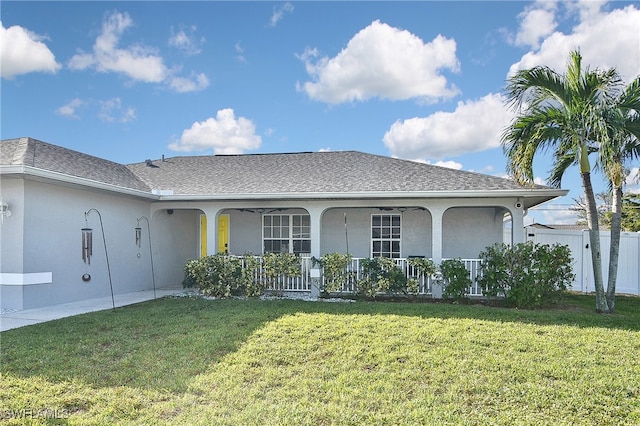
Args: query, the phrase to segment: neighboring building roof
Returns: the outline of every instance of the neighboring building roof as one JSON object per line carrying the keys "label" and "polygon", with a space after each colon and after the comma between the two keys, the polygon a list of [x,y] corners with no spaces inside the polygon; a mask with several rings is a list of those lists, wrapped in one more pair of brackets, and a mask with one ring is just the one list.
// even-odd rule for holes
{"label": "neighboring building roof", "polygon": [[533,223],[527,226],[541,229],[560,230],[571,230],[580,231],[588,229],[588,225],[584,224],[545,224]]}
{"label": "neighboring building roof", "polygon": [[250,197],[298,197],[311,194],[315,197],[347,196],[370,197],[412,195],[479,197],[496,196],[507,193],[512,196],[521,194],[526,197],[525,208],[554,198],[567,192],[542,186],[524,187],[508,179],[354,151],[270,154],[182,156],[127,165],[120,164],[29,138],[21,138],[1,141],[0,166],[20,165],[76,177],[132,190],[158,195],[166,199],[186,199]]}
{"label": "neighboring building roof", "polygon": [[72,150],[25,137],[0,141],[0,165],[15,166],[24,166],[81,178],[139,191],[149,192],[150,188],[129,169],[124,165]]}

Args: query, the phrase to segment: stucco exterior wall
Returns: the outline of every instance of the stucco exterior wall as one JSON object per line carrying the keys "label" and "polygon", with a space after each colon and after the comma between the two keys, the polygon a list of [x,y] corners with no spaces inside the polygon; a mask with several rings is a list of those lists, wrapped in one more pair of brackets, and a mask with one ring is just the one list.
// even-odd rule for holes
{"label": "stucco exterior wall", "polygon": [[0,271],[9,273],[22,272],[23,264],[23,239],[24,217],[24,179],[0,178],[0,198],[7,203],[11,212],[11,216],[3,218],[3,222],[0,226]]}
{"label": "stucco exterior wall", "polygon": [[[371,257],[371,214],[402,214],[401,257],[414,256],[431,256],[431,221],[428,211],[410,208],[401,213],[396,210],[392,211],[382,211],[377,208],[334,208],[324,212],[322,222],[322,235],[321,248],[322,254],[336,252],[345,253],[348,238],[349,252],[355,257]],[[345,233],[345,212],[346,216],[346,236]]]}
{"label": "stucco exterior wall", "polygon": [[[187,261],[199,257],[199,230],[200,210],[191,210],[173,209],[173,214],[168,214],[166,209],[155,211],[151,220],[153,255],[156,284],[157,288],[170,287],[180,287],[184,278],[184,266]],[[141,252],[145,265],[148,261],[148,243],[144,234]],[[146,228],[142,223],[143,233]]]}
{"label": "stucco exterior wall", "polygon": [[247,211],[231,210],[225,210],[223,214],[229,214],[230,220],[229,229],[230,227],[229,250],[231,254],[241,255],[246,253],[261,254],[263,249],[262,244],[261,215],[257,213]]}
{"label": "stucco exterior wall", "polygon": [[[16,286],[23,294],[23,309],[107,296],[111,294],[107,265],[99,217],[94,211],[88,215],[88,226],[93,229],[93,254],[90,265],[84,263],[81,257],[81,228],[86,227],[84,212],[97,208],[102,217],[111,273],[114,294],[124,293],[153,288],[149,269],[137,255],[138,249],[135,243],[136,218],[149,213],[149,202],[132,198],[27,180],[23,182],[24,188],[23,214],[24,218],[22,257],[22,270],[16,271],[24,274],[41,273],[52,273],[52,283]],[[81,280],[84,273],[89,273],[92,278],[88,283]]]}
{"label": "stucco exterior wall", "polygon": [[479,253],[489,245],[503,241],[503,215],[504,209],[489,207],[456,207],[446,210],[443,216],[443,258],[459,257],[464,258],[478,258]]}

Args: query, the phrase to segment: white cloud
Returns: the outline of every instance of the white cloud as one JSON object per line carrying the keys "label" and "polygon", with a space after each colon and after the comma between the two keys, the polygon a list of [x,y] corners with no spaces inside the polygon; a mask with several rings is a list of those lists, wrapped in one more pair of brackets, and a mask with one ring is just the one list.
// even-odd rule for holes
{"label": "white cloud", "polygon": [[462,165],[461,163],[454,161],[449,160],[451,161],[438,161],[433,164],[437,166],[453,169],[456,170],[461,170],[463,166]]}
{"label": "white cloud", "polygon": [[[164,60],[153,48],[136,44],[123,48],[119,47],[120,38],[127,29],[133,26],[133,21],[127,13],[115,12],[105,18],[100,35],[96,39],[91,53],[82,52],[73,56],[68,63],[69,68],[75,70],[82,70],[93,68],[100,72],[113,72],[123,74],[135,81],[139,81],[147,83],[164,83],[177,92],[187,92],[201,90],[209,86],[208,78],[202,73],[194,75],[190,78],[175,76],[175,70],[181,67],[176,67],[172,71],[164,64]],[[189,43],[186,33],[183,37],[179,35],[172,39],[176,46],[184,49],[193,48]]]}
{"label": "white cloud", "polygon": [[531,7],[524,10],[518,17],[520,21],[520,26],[513,43],[518,46],[527,46],[538,49],[541,39],[553,33],[557,25],[555,18],[555,14],[556,4],[553,2],[545,1],[536,3]]}
{"label": "white cloud", "polygon": [[17,25],[5,28],[0,20],[0,50],[1,78],[11,79],[17,75],[25,74],[33,72],[44,72],[55,73],[62,67],[55,59],[54,55],[44,42],[42,42],[45,38]]}
{"label": "white cloud", "polygon": [[513,115],[504,104],[504,98],[498,94],[490,94],[478,100],[459,102],[454,112],[437,112],[429,116],[421,118],[413,118],[402,121],[396,121],[385,134],[383,140],[392,155],[402,158],[413,159],[418,158],[439,159],[456,156],[466,153],[482,151],[500,146],[500,138],[504,129],[509,123]]}
{"label": "white cloud", "polygon": [[548,66],[560,72],[565,70],[570,51],[579,48],[583,58],[583,65],[589,65],[591,69],[597,68],[606,69],[614,67],[622,74],[627,82],[639,74],[640,54],[639,42],[640,26],[640,9],[633,5],[607,12],[601,10],[602,2],[578,2],[575,10],[580,13],[580,22],[567,34],[556,31],[544,40],[538,50],[529,52],[522,57],[520,61],[511,66],[509,75],[513,75],[518,70],[531,68],[535,66]]}
{"label": "white cloud", "polygon": [[67,104],[62,106],[56,110],[56,113],[63,116],[76,119],[80,117],[76,115],[76,110],[80,107],[85,105],[85,102],[78,98],[74,98]]}
{"label": "white cloud", "polygon": [[181,93],[199,91],[204,89],[209,86],[209,81],[205,74],[201,74],[193,75],[189,78],[183,77],[171,77],[169,81],[169,86],[177,92]]}
{"label": "white cloud", "polygon": [[625,181],[624,190],[625,192],[629,192],[633,193],[640,194],[640,168],[634,166],[631,170]]}
{"label": "white cloud", "polygon": [[160,56],[154,54],[153,49],[139,45],[133,45],[125,49],[118,47],[120,38],[125,30],[133,25],[133,21],[128,14],[116,12],[106,18],[103,25],[101,34],[97,37],[93,47],[93,53],[81,53],[73,56],[69,62],[69,68],[79,70],[94,67],[101,72],[113,72],[122,73],[135,80],[151,83],[160,83],[168,76],[168,70]]}
{"label": "white cloud", "polygon": [[275,27],[284,17],[285,13],[292,13],[294,9],[293,3],[286,2],[279,7],[274,6],[272,15],[271,16],[269,24],[269,27]]}
{"label": "white cloud", "polygon": [[408,31],[392,27],[376,20],[356,34],[339,54],[332,58],[321,57],[316,49],[308,49],[298,57],[305,63],[306,70],[313,80],[298,85],[298,90],[306,92],[310,98],[333,104],[352,101],[363,101],[375,97],[394,100],[418,98],[434,102],[440,98],[450,98],[458,94],[457,88],[448,84],[447,79],[439,72],[444,69],[456,72],[460,69],[456,53],[456,42],[441,35],[427,43]]}
{"label": "white cloud", "polygon": [[188,55],[196,55],[202,52],[199,44],[203,42],[204,38],[197,40],[195,33],[197,29],[194,25],[189,29],[191,34],[187,34],[183,29],[175,33],[174,33],[172,28],[172,34],[169,40],[169,45],[177,48],[181,50]]}
{"label": "white cloud", "polygon": [[262,142],[260,136],[256,135],[253,121],[243,117],[236,118],[233,109],[227,108],[218,111],[215,118],[211,117],[201,122],[194,122],[190,129],[185,129],[179,139],[168,146],[173,151],[204,151],[213,149],[214,154],[240,154],[246,151],[259,148]]}
{"label": "white cloud", "polygon": [[104,101],[100,101],[100,110],[98,116],[103,122],[113,122],[126,123],[136,119],[136,113],[134,108],[130,107],[123,107],[120,98],[116,97]]}
{"label": "white cloud", "polygon": [[244,53],[245,49],[242,46],[239,40],[235,45],[234,48],[237,54],[236,57],[237,60],[244,63],[245,62],[247,62],[245,55],[244,57]]}

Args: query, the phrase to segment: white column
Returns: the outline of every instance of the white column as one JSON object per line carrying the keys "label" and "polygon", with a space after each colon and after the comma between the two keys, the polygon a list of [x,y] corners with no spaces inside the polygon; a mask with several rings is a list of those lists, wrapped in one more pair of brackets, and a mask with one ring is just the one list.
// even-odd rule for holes
{"label": "white column", "polygon": [[307,210],[310,216],[311,230],[311,255],[319,259],[321,256],[321,228],[322,214],[324,211],[324,207],[317,207],[308,207]]}
{"label": "white column", "polygon": [[521,206],[519,209],[516,205],[520,204],[518,201],[514,207],[510,209],[512,220],[512,245],[513,245],[525,242],[524,219],[524,211]]}
{"label": "white column", "polygon": [[[425,206],[431,214],[432,232],[432,259],[436,265],[441,265],[443,254],[443,215],[446,209],[444,206]],[[433,282],[432,289],[432,297],[436,299],[442,299],[442,286]]]}
{"label": "white column", "polygon": [[216,207],[199,207],[204,213],[206,217],[207,221],[207,255],[212,255],[217,254],[218,238],[218,215],[222,208]]}

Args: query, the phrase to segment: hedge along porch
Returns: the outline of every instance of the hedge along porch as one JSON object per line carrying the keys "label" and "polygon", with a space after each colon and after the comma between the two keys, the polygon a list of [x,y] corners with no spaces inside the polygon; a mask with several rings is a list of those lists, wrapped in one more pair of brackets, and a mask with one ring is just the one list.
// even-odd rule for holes
{"label": "hedge along porch", "polygon": [[[526,209],[567,193],[542,186],[526,188],[506,179],[358,152],[332,152],[172,157],[124,165],[28,138],[2,140],[0,169],[3,200],[14,213],[3,220],[0,281],[3,307],[12,301],[24,308],[110,295],[105,274],[94,272],[90,285],[81,281],[86,267],[80,257],[80,230],[84,225],[84,213],[93,207],[102,211],[116,294],[153,287],[148,260],[133,239],[140,216],[149,218],[157,287],[180,286],[185,262],[205,253],[214,254],[224,247],[231,253],[274,251],[296,251],[318,257],[325,253],[350,251],[355,257],[368,257],[378,254],[394,257],[425,256],[437,261],[446,257],[475,257],[484,246],[501,241],[505,214],[512,216],[513,242],[523,241],[522,224]],[[45,282],[30,283],[31,277],[46,277]],[[63,250],[41,250],[55,247],[63,242]],[[91,268],[105,268],[98,261]]]}

